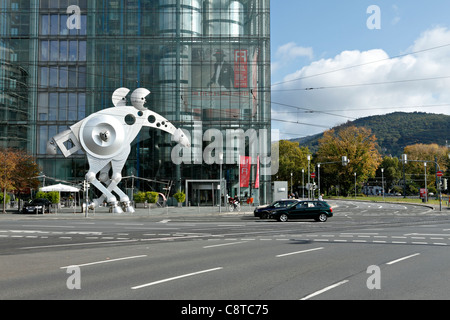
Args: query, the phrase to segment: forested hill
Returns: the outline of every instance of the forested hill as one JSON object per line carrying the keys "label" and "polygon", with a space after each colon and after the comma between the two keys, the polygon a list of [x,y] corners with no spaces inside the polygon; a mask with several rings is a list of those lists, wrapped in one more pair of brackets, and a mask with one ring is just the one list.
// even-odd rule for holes
{"label": "forested hill", "polygon": [[[358,119],[333,128],[337,131],[349,126],[364,127],[371,129],[376,138],[380,148],[380,152],[384,155],[390,155],[398,157],[402,154],[405,146],[421,143],[426,144],[436,143],[439,145],[445,145],[447,139],[450,141],[450,115],[423,113],[410,113],[396,112],[390,114],[379,116],[372,116]],[[306,146],[313,152],[317,151],[318,141],[324,134],[317,135],[293,140],[292,141],[299,142],[301,146]]]}

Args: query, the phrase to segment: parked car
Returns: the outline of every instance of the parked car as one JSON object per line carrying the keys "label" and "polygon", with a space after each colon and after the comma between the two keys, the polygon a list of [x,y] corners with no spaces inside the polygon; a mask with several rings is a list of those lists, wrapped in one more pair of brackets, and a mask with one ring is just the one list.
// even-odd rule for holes
{"label": "parked car", "polygon": [[298,203],[294,204],[287,208],[281,210],[275,211],[270,214],[270,217],[279,221],[285,222],[291,219],[313,219],[320,222],[326,222],[328,218],[333,216],[333,211],[331,207],[327,202],[323,201],[299,201]]}
{"label": "parked car", "polygon": [[257,207],[254,211],[254,215],[255,217],[259,217],[261,219],[266,219],[270,217],[270,213],[271,213],[278,210],[284,209],[300,201],[296,199],[287,199],[285,200],[278,200],[267,206],[263,206]]}
{"label": "parked car", "polygon": [[34,199],[34,200],[30,202],[25,204],[22,210],[24,214],[34,213],[38,214],[39,213],[47,213],[50,211],[50,207],[51,203],[48,199]]}

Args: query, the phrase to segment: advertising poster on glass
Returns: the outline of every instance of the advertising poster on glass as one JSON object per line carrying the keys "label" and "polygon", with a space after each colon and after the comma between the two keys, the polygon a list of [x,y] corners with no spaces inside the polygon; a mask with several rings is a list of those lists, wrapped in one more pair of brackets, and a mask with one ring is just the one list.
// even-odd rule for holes
{"label": "advertising poster on glass", "polygon": [[222,119],[249,120],[256,115],[257,110],[256,103],[257,81],[258,70],[257,63],[259,51],[255,48],[251,49],[243,48],[236,45],[236,49],[229,46],[225,49],[220,47],[216,48],[212,46],[208,48],[200,47],[194,47],[192,50],[192,85],[191,98],[193,109],[193,113],[197,115],[199,120],[217,120]]}

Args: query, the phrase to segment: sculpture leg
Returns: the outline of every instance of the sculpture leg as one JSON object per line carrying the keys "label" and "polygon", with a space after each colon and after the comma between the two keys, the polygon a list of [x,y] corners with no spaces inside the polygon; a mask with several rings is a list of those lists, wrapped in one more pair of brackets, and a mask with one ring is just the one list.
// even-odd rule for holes
{"label": "sculpture leg", "polygon": [[123,208],[126,212],[133,213],[135,212],[134,208],[131,205],[129,197],[118,187],[118,185],[122,179],[122,177],[121,172],[125,164],[126,160],[127,159],[117,160],[119,161],[113,160],[112,163],[112,167],[113,173],[110,185],[108,186],[108,190],[110,191],[114,191],[118,196],[119,194],[121,204]]}
{"label": "sculpture leg", "polygon": [[[100,170],[99,179],[97,179],[107,187],[110,185],[111,181],[110,177],[109,176],[109,172],[111,168],[111,163],[108,163],[104,168]],[[94,204],[94,206],[98,207],[98,206],[102,205],[106,198],[105,194],[102,194],[102,196],[98,198],[93,200]]]}
{"label": "sculpture leg", "polygon": [[86,176],[87,181],[96,187],[104,195],[100,199],[105,198],[110,206],[111,206],[114,213],[121,213],[123,212],[121,208],[117,206],[117,199],[108,188],[103,185],[96,177],[97,173],[108,165],[110,161],[94,159],[88,156],[88,160],[90,165],[89,171]]}

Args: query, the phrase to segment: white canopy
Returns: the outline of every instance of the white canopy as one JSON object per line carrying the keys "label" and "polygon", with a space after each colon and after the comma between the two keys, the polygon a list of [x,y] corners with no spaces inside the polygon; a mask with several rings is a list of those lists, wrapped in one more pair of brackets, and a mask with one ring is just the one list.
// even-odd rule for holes
{"label": "white canopy", "polygon": [[47,192],[55,191],[60,192],[78,192],[80,191],[78,188],[61,184],[55,184],[57,185],[53,185],[40,188],[40,191]]}

